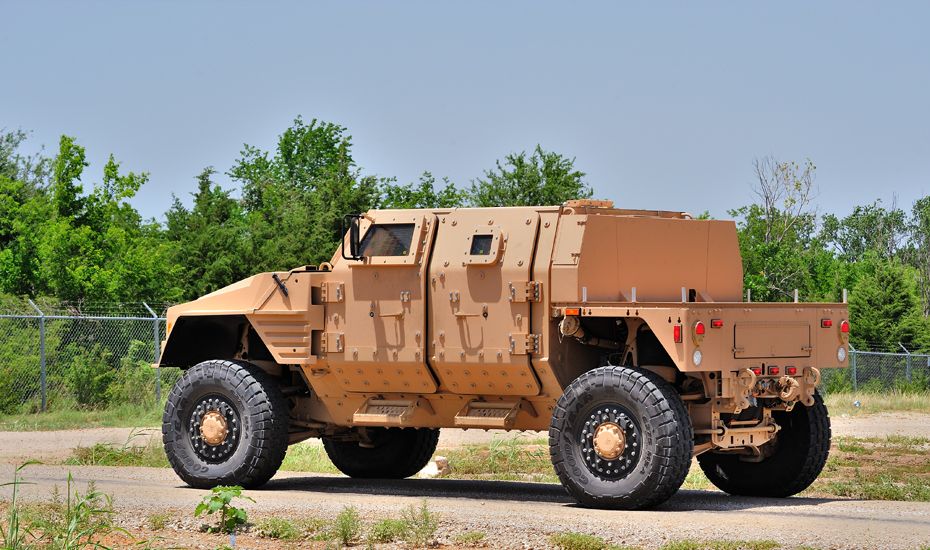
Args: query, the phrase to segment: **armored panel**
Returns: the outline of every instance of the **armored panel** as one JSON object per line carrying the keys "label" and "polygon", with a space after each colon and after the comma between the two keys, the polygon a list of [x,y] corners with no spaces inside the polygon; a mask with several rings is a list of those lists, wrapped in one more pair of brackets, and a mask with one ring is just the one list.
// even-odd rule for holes
{"label": "armored panel", "polygon": [[542,284],[530,280],[539,223],[539,213],[526,209],[497,208],[457,210],[439,216],[430,267],[429,291],[430,361],[445,391],[462,394],[517,395],[531,396],[539,393],[540,385],[530,364],[530,355],[538,351],[538,335],[532,332],[530,314],[531,308],[545,290]]}

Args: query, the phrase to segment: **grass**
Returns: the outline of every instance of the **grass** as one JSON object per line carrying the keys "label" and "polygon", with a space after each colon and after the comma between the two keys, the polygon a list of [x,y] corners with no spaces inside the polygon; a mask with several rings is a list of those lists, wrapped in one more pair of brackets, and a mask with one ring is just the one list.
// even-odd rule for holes
{"label": "grass", "polygon": [[454,536],[453,541],[456,545],[470,547],[478,546],[484,543],[486,536],[485,532],[477,531],[465,531]]}
{"label": "grass", "polygon": [[301,538],[303,534],[294,522],[288,519],[273,517],[268,517],[257,521],[254,527],[260,537],[289,541],[297,540]]}
{"label": "grass", "polygon": [[[857,415],[886,412],[907,412],[930,413],[930,392],[903,392],[890,390],[881,393],[861,392],[856,393],[848,392],[829,393],[825,395],[825,402],[832,415]],[[859,402],[859,407],[855,406],[855,402]]]}
{"label": "grass", "polygon": [[0,431],[42,431],[80,429],[102,427],[123,427],[128,428],[161,426],[162,407],[145,407],[137,405],[121,405],[104,409],[94,410],[71,408],[53,409],[43,413],[25,413],[6,415],[0,415]]}
{"label": "grass", "polygon": [[403,512],[402,517],[407,526],[406,541],[415,547],[427,547],[432,543],[438,528],[438,518],[435,513],[430,511],[426,499],[423,499],[419,506],[413,505],[408,506]]}
{"label": "grass", "polygon": [[408,524],[403,520],[389,518],[380,520],[373,524],[369,530],[368,536],[368,540],[375,543],[388,543],[406,539],[409,528]]}
{"label": "grass", "polygon": [[717,540],[700,541],[696,540],[686,539],[684,540],[670,542],[662,546],[660,550],[775,550],[783,547],[777,541],[768,540],[745,541]]}
{"label": "grass", "polygon": [[165,528],[168,522],[172,518],[171,514],[163,512],[148,514],[146,523],[152,531],[159,531]]}

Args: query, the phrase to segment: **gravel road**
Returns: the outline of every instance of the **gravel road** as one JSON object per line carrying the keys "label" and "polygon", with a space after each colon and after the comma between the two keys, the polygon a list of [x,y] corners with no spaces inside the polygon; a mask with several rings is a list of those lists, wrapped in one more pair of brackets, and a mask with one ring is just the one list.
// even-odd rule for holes
{"label": "gravel road", "polygon": [[[774,539],[790,545],[808,545],[819,548],[919,548],[930,544],[930,503],[794,498],[784,500],[736,498],[714,491],[683,491],[658,510],[635,512],[589,510],[575,507],[559,485],[510,482],[449,480],[357,481],[342,477],[281,472],[262,490],[249,491],[257,502],[248,506],[253,515],[333,516],[346,505],[356,506],[364,518],[397,517],[401,508],[427,497],[431,508],[442,517],[440,534],[448,541],[458,532],[476,530],[487,533],[489,546],[507,548],[543,547],[550,533],[569,530],[595,534],[615,543],[653,548],[667,541],[683,539]],[[26,498],[46,499],[54,486],[63,487],[70,470],[81,487],[92,479],[98,488],[111,495],[122,519],[141,524],[149,511],[173,510],[187,517],[204,492],[183,487],[170,469],[31,465],[25,471],[26,480],[35,484],[19,487]],[[11,480],[14,465],[26,457],[51,462],[67,457],[73,447],[101,442],[123,444],[130,436],[130,430],[109,428],[52,432],[0,432],[0,480]],[[930,415],[892,413],[853,417],[834,418],[834,434],[867,437],[894,434],[930,437]],[[444,430],[440,447],[485,442],[501,433],[475,431]],[[161,434],[156,429],[132,440],[139,444]],[[0,499],[9,499],[10,487],[0,488]],[[538,438],[545,434],[528,432],[519,437]]]}
{"label": "gravel road", "polygon": [[[543,546],[548,535],[565,529],[596,534],[616,543],[654,547],[676,539],[775,539],[790,545],[812,545],[819,548],[917,548],[930,543],[930,503],[915,503],[793,498],[784,500],[736,498],[712,491],[683,491],[659,509],[641,512],[589,510],[576,507],[558,485],[511,482],[444,480],[363,481],[333,476],[280,473],[263,489],[248,492],[257,501],[248,505],[251,514],[334,516],[344,505],[356,506],[364,519],[398,515],[401,508],[428,497],[430,508],[440,514],[445,538],[467,529],[486,532],[492,547],[519,548]],[[113,496],[115,506],[123,513],[141,515],[154,510],[175,510],[182,515],[190,512],[204,492],[183,487],[170,470],[143,468],[71,467],[71,471],[79,485],[95,479],[97,488]],[[26,497],[46,498],[53,486],[63,487],[68,472],[62,467],[32,466],[26,470],[27,480],[36,484],[20,487]],[[12,465],[0,465],[0,478],[10,479]],[[8,497],[9,488],[2,488],[0,496]]]}

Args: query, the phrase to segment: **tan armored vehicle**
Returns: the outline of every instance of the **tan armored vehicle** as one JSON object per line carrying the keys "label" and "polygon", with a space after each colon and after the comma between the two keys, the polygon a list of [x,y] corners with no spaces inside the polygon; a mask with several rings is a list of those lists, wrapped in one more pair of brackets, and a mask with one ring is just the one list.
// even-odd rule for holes
{"label": "tan armored vehicle", "polygon": [[170,308],[160,365],[187,369],[168,398],[163,421],[164,446],[172,466],[185,482],[201,489],[221,484],[262,485],[278,470],[289,444],[319,436],[334,464],[349,477],[402,478],[416,474],[432,457],[440,429],[548,430],[552,464],[567,491],[586,507],[643,508],[664,502],[682,485],[694,455],[713,484],[731,494],[785,497],[805,489],[824,467],[830,444],[829,414],[816,390],[823,368],[846,367],[849,327],[846,304],[743,302],[741,261],[734,222],[693,219],[685,213],[616,209],[607,201],[572,201],[562,206],[471,209],[377,210],[347,218],[347,236],[330,263],[256,275],[192,302]]}

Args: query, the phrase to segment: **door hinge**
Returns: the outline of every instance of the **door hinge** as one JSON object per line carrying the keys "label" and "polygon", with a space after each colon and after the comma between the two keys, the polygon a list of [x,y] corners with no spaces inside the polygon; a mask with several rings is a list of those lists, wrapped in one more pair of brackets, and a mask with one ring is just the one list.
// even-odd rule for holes
{"label": "door hinge", "polygon": [[510,345],[509,350],[511,355],[525,355],[539,353],[540,339],[540,334],[510,333]]}
{"label": "door hinge", "polygon": [[541,298],[541,283],[537,281],[518,281],[509,283],[509,301],[514,302],[539,302]]}

